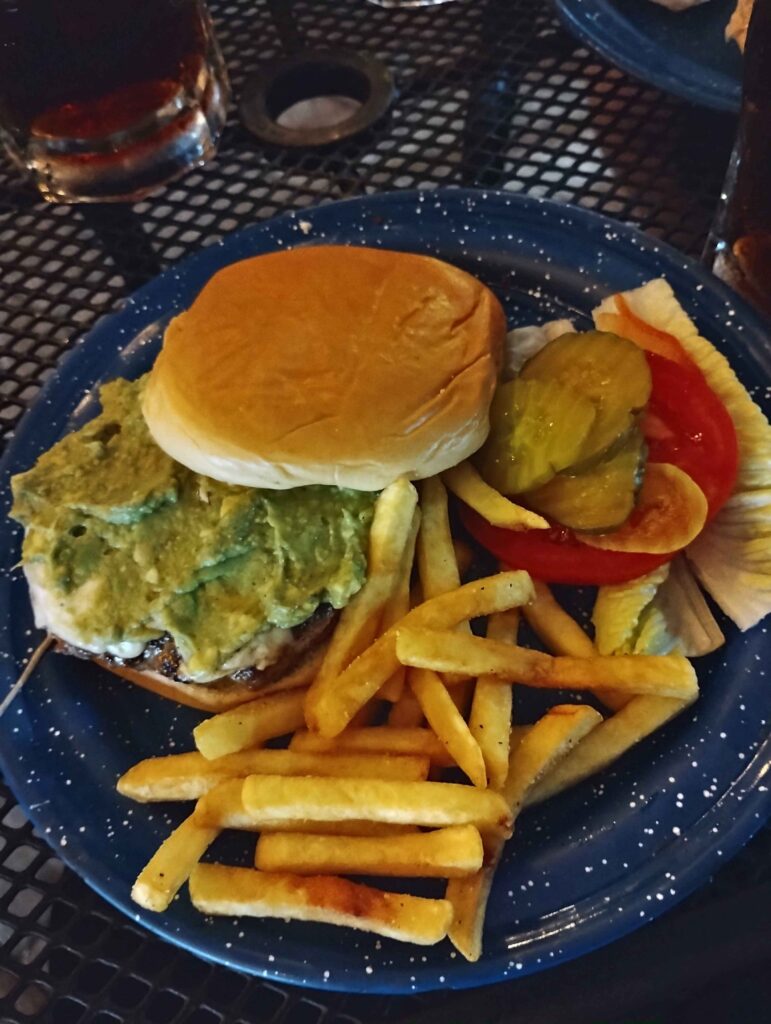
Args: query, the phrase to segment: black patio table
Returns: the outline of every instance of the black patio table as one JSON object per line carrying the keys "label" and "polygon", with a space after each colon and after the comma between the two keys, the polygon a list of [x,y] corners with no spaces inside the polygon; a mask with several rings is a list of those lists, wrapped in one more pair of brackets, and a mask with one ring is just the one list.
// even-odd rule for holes
{"label": "black patio table", "polygon": [[[304,0],[294,10],[308,45],[342,46],[381,57],[397,78],[398,97],[389,116],[365,134],[322,151],[267,149],[232,117],[216,160],[134,206],[46,206],[7,165],[0,164],[0,428],[5,442],[61,354],[103,314],[171,263],[231,231],[288,210],[375,191],[460,185],[497,188],[574,203],[633,224],[698,258],[717,200],[735,128],[734,118],[689,106],[627,76],[584,48],[562,29],[548,0],[462,0],[434,8],[387,10],[356,0]],[[608,948],[548,972],[476,992],[412,997],[361,996],[302,990],[243,976],[166,945],[123,918],[60,863],[27,821],[8,789],[0,785],[0,1021],[17,1023],[34,1019],[95,1024],[375,1024],[385,1021],[491,1024],[502,1021],[535,1024],[678,1024],[768,1020],[771,955],[771,830],[765,830],[706,887],[658,921]],[[266,0],[211,0],[212,11],[236,93],[257,64],[281,50]]]}

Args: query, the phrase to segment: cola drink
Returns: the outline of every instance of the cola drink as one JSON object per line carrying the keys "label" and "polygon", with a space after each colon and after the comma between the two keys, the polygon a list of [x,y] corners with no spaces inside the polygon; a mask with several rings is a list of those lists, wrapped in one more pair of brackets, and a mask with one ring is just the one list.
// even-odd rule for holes
{"label": "cola drink", "polygon": [[0,0],[0,136],[14,161],[32,174],[46,198],[69,201],[136,198],[213,153],[224,122],[227,88],[225,70],[205,5],[199,0]]}

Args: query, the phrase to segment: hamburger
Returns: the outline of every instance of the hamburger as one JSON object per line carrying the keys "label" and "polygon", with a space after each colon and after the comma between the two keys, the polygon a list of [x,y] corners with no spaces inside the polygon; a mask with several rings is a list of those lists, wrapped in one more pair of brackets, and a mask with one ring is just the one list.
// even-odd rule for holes
{"label": "hamburger", "polygon": [[397,477],[424,478],[457,464],[481,447],[489,430],[488,412],[501,360],[506,320],[494,295],[471,275],[433,258],[378,249],[323,246],[298,248],[244,260],[216,273],[187,310],[170,322],[151,373],[135,381],[116,379],[100,388],[101,414],[57,443],[31,469],[13,478],[13,517],[25,526],[22,558],[37,626],[55,636],[58,650],[90,659],[132,682],[197,708],[219,711],[254,697],[256,691],[298,685],[312,678],[338,611],[359,591],[366,577],[368,535],[377,493]]}

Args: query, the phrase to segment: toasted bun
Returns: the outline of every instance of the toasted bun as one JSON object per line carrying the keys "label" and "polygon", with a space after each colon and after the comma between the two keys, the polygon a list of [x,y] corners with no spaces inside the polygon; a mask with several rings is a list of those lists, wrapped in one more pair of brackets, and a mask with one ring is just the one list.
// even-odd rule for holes
{"label": "toasted bun", "polygon": [[210,280],[188,310],[171,321],[145,393],[144,414],[156,442],[174,459],[206,476],[241,485],[280,489],[312,484],[334,485],[377,491],[401,475],[422,479],[461,462],[483,444],[489,429],[488,410],[497,377],[506,327],[504,314],[494,295],[471,275],[430,257],[369,248],[321,246],[298,248],[245,260],[221,270]]}
{"label": "toasted bun", "polygon": [[90,659],[101,667],[122,678],[167,699],[200,710],[218,713],[275,692],[308,686],[319,670],[326,645],[314,649],[303,662],[279,679],[259,687],[228,681],[221,684],[197,684],[178,681],[151,670],[140,670],[119,664],[99,656],[94,656]]}

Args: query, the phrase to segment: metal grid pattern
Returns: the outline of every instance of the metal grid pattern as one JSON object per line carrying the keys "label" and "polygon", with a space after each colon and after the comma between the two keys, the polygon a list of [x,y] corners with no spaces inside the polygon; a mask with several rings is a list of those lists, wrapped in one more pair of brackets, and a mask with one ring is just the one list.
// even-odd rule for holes
{"label": "metal grid pattern", "polygon": [[[308,43],[366,50],[386,61],[397,75],[399,95],[390,117],[361,137],[322,152],[272,152],[257,144],[232,118],[216,161],[134,207],[90,208],[45,206],[6,166],[0,164],[0,432],[5,440],[64,349],[132,290],[182,256],[238,228],[288,209],[386,189],[476,184],[573,202],[635,224],[698,256],[716,201],[734,129],[732,118],[694,109],[630,79],[581,47],[560,28],[547,0],[465,0],[425,10],[384,10],[357,0],[300,0],[294,10]],[[282,988],[204,964],[134,928],[64,868],[32,830],[7,789],[0,788],[0,1021],[17,1022],[34,1019],[95,1024],[219,1024],[224,1021],[264,1024],[362,1024],[396,1019],[425,1000],[348,997]],[[212,11],[237,94],[251,68],[280,49],[265,0],[211,0]],[[728,898],[733,890],[767,878],[771,843],[768,831],[698,900]]]}

